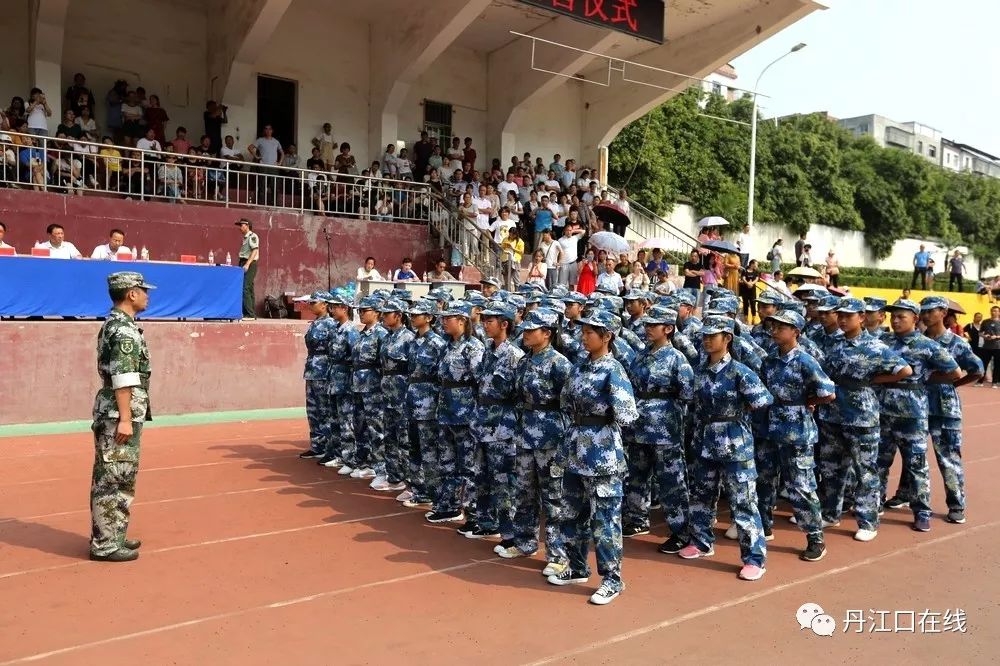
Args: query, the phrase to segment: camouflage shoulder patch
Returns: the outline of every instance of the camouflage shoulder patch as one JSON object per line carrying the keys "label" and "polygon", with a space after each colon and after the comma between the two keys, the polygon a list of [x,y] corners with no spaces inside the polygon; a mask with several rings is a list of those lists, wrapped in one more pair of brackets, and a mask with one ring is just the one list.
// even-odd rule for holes
{"label": "camouflage shoulder patch", "polygon": [[135,351],[135,346],[134,342],[130,339],[122,339],[119,344],[120,349],[122,353],[132,355]]}

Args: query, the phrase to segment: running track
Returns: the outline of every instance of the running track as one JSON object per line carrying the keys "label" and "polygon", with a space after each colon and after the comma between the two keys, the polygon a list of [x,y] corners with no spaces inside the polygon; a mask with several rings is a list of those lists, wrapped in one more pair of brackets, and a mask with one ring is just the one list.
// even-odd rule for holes
{"label": "running track", "polygon": [[[461,539],[451,527],[426,525],[420,511],[405,509],[391,498],[295,456],[305,446],[306,422],[282,420],[148,429],[130,535],[144,540],[139,561],[122,565],[87,561],[89,480],[93,451],[88,433],[0,438],[0,665],[31,663],[268,664],[459,663],[502,664],[595,663],[658,664],[678,659],[694,663],[774,663],[776,659],[870,660],[993,664],[1000,649],[1000,575],[1000,497],[994,486],[1000,476],[1000,390],[964,388],[969,521],[964,527],[945,523],[938,512],[927,535],[910,531],[908,511],[888,511],[878,538],[867,545],[852,541],[853,521],[827,531],[828,556],[817,564],[796,559],[805,537],[780,516],[769,550],[768,573],[762,581],[749,583],[737,580],[738,546],[720,537],[728,516],[721,515],[715,558],[687,562],[655,552],[664,530],[626,542],[624,574],[629,589],[608,608],[585,603],[598,582],[595,574],[588,586],[557,588],[544,583],[539,559],[500,560],[492,552],[493,543]],[[817,602],[841,624],[847,609],[967,611],[966,633],[841,633],[824,638],[798,628],[794,613],[803,602]],[[944,510],[940,478],[932,461],[933,507]]]}

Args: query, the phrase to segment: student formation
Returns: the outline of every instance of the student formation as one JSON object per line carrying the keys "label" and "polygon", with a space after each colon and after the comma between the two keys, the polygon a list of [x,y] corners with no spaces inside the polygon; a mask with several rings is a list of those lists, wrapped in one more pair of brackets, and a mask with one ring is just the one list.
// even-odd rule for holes
{"label": "student formation", "polygon": [[[379,291],[358,301],[343,288],[304,297],[316,317],[306,333],[305,382],[311,448],[299,455],[395,496],[404,506],[422,510],[430,523],[459,523],[457,533],[471,539],[489,539],[501,558],[529,557],[542,547],[547,561],[541,573],[552,586],[587,584],[591,576],[587,552],[593,543],[600,582],[589,602],[607,605],[626,589],[621,570],[623,538],[649,533],[651,508],[661,507],[669,535],[658,551],[688,559],[713,556],[717,506],[724,493],[733,519],[724,536],[738,541],[742,560],[737,577],[751,581],[763,577],[778,496],[790,502],[793,521],[806,536],[800,559],[816,562],[825,556],[824,530],[849,518],[857,522],[856,541],[875,540],[884,509],[911,509],[914,531],[931,530],[928,438],[944,479],[948,523],[965,523],[961,404],[956,387],[982,376],[982,364],[966,342],[944,327],[949,301],[932,295],[921,302],[842,298],[808,284],[789,297],[767,290],[757,297],[761,323],[751,327],[737,320],[737,296],[723,288],[710,289],[700,317],[696,316],[697,292],[682,290],[666,296],[644,292],[583,294],[524,285],[514,294],[489,278],[459,301],[440,288],[417,300],[407,290]],[[888,472],[898,451],[903,466],[899,489],[887,500]]]}

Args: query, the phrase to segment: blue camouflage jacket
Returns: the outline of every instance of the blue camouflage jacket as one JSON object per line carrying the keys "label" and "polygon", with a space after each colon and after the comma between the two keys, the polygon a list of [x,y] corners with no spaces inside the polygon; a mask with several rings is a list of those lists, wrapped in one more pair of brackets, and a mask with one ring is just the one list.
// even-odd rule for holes
{"label": "blue camouflage jacket", "polygon": [[626,439],[640,444],[681,447],[684,443],[685,406],[694,398],[694,372],[684,355],[669,344],[657,350],[646,349],[635,358],[627,371],[634,390],[639,419],[625,431]]}
{"label": "blue camouflage jacket", "polygon": [[567,358],[550,346],[538,352],[526,354],[520,362],[515,379],[515,399],[519,417],[516,439],[519,448],[534,450],[558,446],[563,440],[567,426],[567,419],[560,407],[560,395],[572,371],[572,365]]}
{"label": "blue camouflage jacket", "polygon": [[328,352],[330,367],[330,394],[335,395],[342,395],[352,393],[351,367],[352,351],[360,336],[352,321],[346,321],[339,324],[335,323],[336,329],[329,343]]}
{"label": "blue camouflage jacket", "polygon": [[863,331],[853,339],[844,338],[826,354],[823,369],[837,386],[835,402],[825,406],[820,415],[820,419],[832,423],[839,423],[845,426],[873,428],[880,425],[878,397],[871,383],[875,375],[895,373],[906,366],[906,362],[879,340]]}
{"label": "blue camouflage jacket", "polygon": [[928,380],[933,372],[951,372],[959,367],[955,360],[944,346],[928,338],[916,330],[903,336],[893,334],[887,343],[888,348],[898,354],[912,367],[913,373],[910,377],[893,384],[882,385],[881,400],[882,413],[887,415],[925,421],[929,413],[928,392]]}
{"label": "blue camouflage jacket", "polygon": [[336,322],[327,314],[311,322],[304,336],[304,340],[307,350],[307,355],[305,363],[303,379],[313,381],[328,381],[330,373],[329,345],[331,340],[336,335]]}
{"label": "blue camouflage jacket", "polygon": [[702,326],[702,321],[696,316],[692,315],[682,321],[678,320],[677,330],[693,340],[699,337]]}
{"label": "blue camouflage jacket", "polygon": [[352,349],[352,392],[369,394],[381,392],[381,384],[380,361],[379,357],[381,342],[388,331],[380,324],[376,324],[359,332],[357,341]]}
{"label": "blue camouflage jacket", "polygon": [[[747,339],[739,335],[734,335],[730,354],[734,360],[746,366],[755,373],[759,374],[766,353],[755,344],[751,344]],[[703,366],[707,363],[708,355],[703,350],[702,343],[704,338],[697,338],[696,346],[699,350],[699,367]]]}
{"label": "blue camouflage jacket", "polygon": [[[961,401],[957,389],[951,384],[932,383],[928,385],[929,416],[958,421],[962,420],[962,412]],[[946,330],[939,338],[930,338],[946,349],[962,370],[969,374],[984,374],[984,367],[982,361],[973,351],[968,342],[950,331]]]}
{"label": "blue camouflage jacket", "polygon": [[747,410],[757,410],[770,405],[774,398],[753,371],[727,354],[715,365],[709,367],[707,357],[696,376],[693,408],[695,415],[695,434],[693,444],[700,455],[708,459],[723,462],[740,462],[754,460],[753,438],[748,423]]}
{"label": "blue camouflage jacket", "polygon": [[696,347],[689,337],[681,333],[675,331],[672,340],[672,345],[676,350],[680,351],[692,368],[696,365],[699,359],[698,351]]}
{"label": "blue camouflage jacket", "polygon": [[765,360],[762,369],[762,378],[774,401],[768,411],[767,438],[775,442],[794,446],[804,454],[813,455],[812,445],[818,440],[818,431],[814,418],[805,404],[806,400],[813,397],[824,397],[835,395],[835,386],[817,361],[803,350],[797,346],[785,354],[776,353]]}
{"label": "blue camouflage jacket", "polygon": [[440,382],[440,392],[438,396],[437,418],[440,425],[470,425],[474,419],[477,405],[477,389],[486,347],[478,338],[471,336],[448,342],[438,364],[438,375]]}
{"label": "blue camouflage jacket", "polygon": [[[621,429],[630,425],[639,417],[631,384],[623,366],[608,353],[596,360],[588,358],[575,368],[562,393],[562,403],[568,415],[573,421],[563,443],[563,455],[567,471],[583,476],[605,476],[621,474],[626,470],[626,464]],[[588,417],[607,420],[601,424],[578,424],[580,420]]]}
{"label": "blue camouflage jacket", "polygon": [[388,330],[382,341],[379,352],[379,361],[381,377],[381,392],[384,396],[386,408],[393,410],[401,410],[405,409],[409,370],[408,366],[409,360],[410,347],[415,338],[414,333],[404,325],[394,330]]}
{"label": "blue camouflage jacket", "polygon": [[438,365],[447,344],[443,338],[432,330],[421,336],[416,335],[409,347],[408,360],[409,375],[406,396],[407,418],[414,420],[428,421],[437,419],[437,405],[439,392],[438,377]]}
{"label": "blue camouflage jacket", "polygon": [[515,407],[516,387],[516,380],[520,363],[526,354],[508,339],[496,347],[493,339],[487,342],[482,365],[477,413],[473,429],[474,436],[480,441],[505,441],[513,439],[517,428],[518,413]]}
{"label": "blue camouflage jacket", "polygon": [[645,348],[645,331],[644,326],[639,326],[641,333],[633,328],[631,321],[620,329],[619,335],[635,352],[639,352]]}

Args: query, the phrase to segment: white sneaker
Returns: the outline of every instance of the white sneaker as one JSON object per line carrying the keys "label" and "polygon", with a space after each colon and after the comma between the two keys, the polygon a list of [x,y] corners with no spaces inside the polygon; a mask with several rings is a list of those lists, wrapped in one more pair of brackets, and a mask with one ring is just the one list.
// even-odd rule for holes
{"label": "white sneaker", "polygon": [[557,576],[559,575],[568,568],[568,564],[559,562],[549,562],[541,572],[542,576]]}
{"label": "white sneaker", "polygon": [[380,476],[376,476],[369,485],[373,490],[380,491],[386,491],[390,489],[390,485],[386,477]]}
{"label": "white sneaker", "polygon": [[338,470],[338,475],[352,475],[354,470],[349,465],[345,464]]}
{"label": "white sneaker", "polygon": [[823,518],[822,523],[822,528],[838,527],[842,522],[838,519],[833,521],[829,521]]}
{"label": "white sneaker", "polygon": [[788,521],[793,524],[797,524],[797,520],[795,516],[794,515],[790,515],[792,516],[789,516]]}
{"label": "white sneaker", "polygon": [[339,458],[335,458],[325,462],[321,466],[332,468],[343,466],[343,461]]}
{"label": "white sneaker", "polygon": [[350,472],[350,477],[355,479],[360,478],[360,474],[362,470],[363,469],[359,467],[354,469]]}
{"label": "white sneaker", "polygon": [[734,540],[738,539],[738,526],[734,523],[729,526],[724,535],[726,539]]}
{"label": "white sneaker", "polygon": [[374,479],[376,476],[374,470],[368,467],[359,469],[357,478],[362,479]]}
{"label": "white sneaker", "polygon": [[864,529],[860,529],[855,532],[854,539],[863,542],[867,542],[871,541],[875,539],[877,535],[877,530]]}
{"label": "white sneaker", "polygon": [[610,603],[620,595],[621,591],[616,591],[614,590],[606,584],[602,584],[594,594],[589,598],[589,602],[596,605],[605,605]]}
{"label": "white sneaker", "polygon": [[407,489],[405,490],[396,497],[396,501],[403,502],[414,499],[414,495],[412,491]]}

